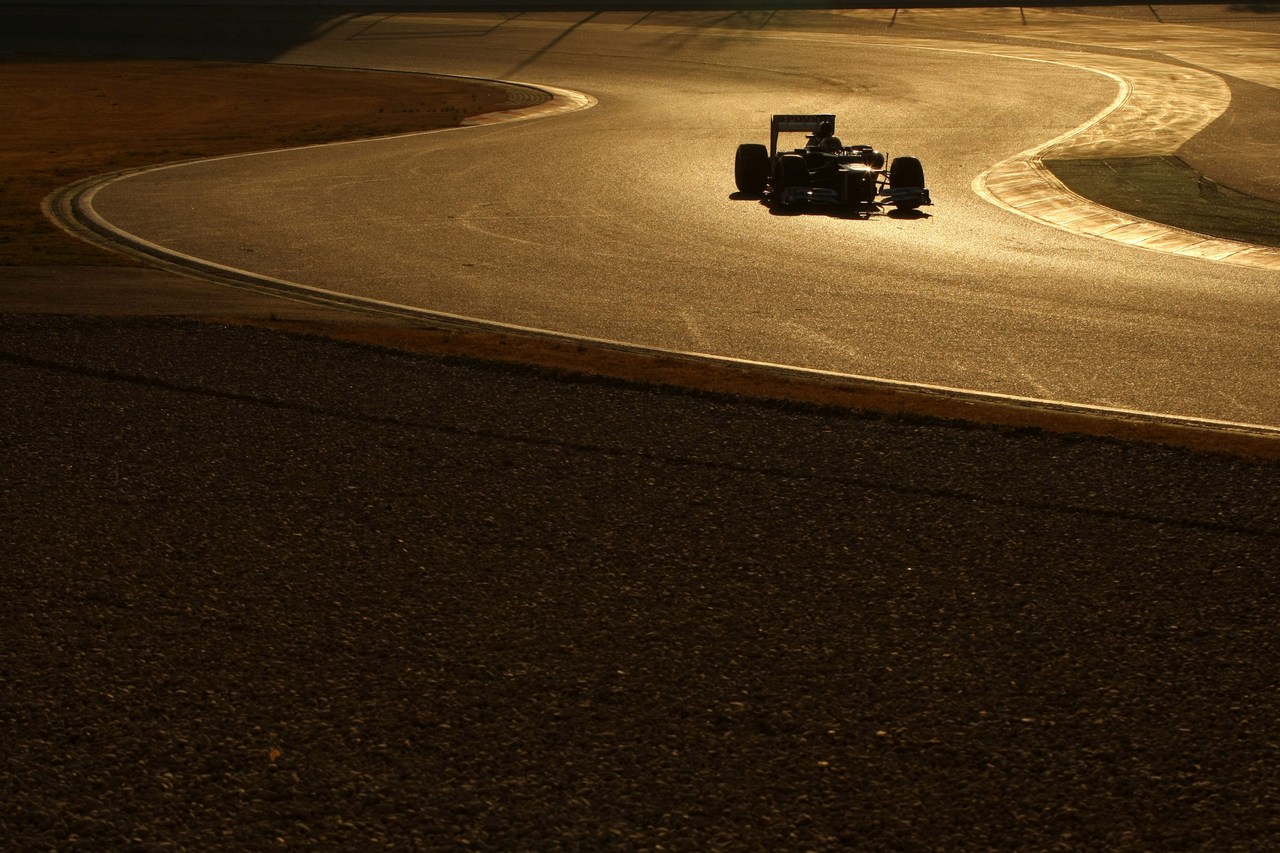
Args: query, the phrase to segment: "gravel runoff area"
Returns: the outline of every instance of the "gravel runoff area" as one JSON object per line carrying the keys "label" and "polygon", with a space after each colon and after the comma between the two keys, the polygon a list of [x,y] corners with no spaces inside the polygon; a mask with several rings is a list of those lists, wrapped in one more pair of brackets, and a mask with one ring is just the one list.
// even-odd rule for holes
{"label": "gravel runoff area", "polygon": [[0,315],[2,554],[0,845],[7,849],[788,849],[1263,850],[1280,848],[1279,654],[1280,464],[1131,442],[763,402],[189,320]]}

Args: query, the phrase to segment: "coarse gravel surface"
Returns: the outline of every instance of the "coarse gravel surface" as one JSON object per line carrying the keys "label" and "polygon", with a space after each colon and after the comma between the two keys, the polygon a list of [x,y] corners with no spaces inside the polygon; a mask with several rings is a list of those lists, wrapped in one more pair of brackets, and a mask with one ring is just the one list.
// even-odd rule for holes
{"label": "coarse gravel surface", "polygon": [[759,402],[183,320],[0,315],[0,502],[0,625],[0,847],[7,849],[463,849],[1260,850],[1280,848],[1280,724],[1275,661],[1280,659],[1280,464],[1100,439]]}

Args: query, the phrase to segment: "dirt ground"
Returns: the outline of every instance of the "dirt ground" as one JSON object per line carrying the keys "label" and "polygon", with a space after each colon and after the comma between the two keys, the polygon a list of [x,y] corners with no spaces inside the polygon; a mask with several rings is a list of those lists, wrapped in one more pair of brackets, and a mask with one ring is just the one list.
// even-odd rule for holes
{"label": "dirt ground", "polygon": [[56,188],[97,174],[191,158],[457,126],[467,117],[500,108],[508,96],[502,89],[445,77],[244,64],[153,60],[76,60],[0,58],[0,111],[22,120],[9,124],[0,139],[0,265],[80,264],[128,264],[125,258],[68,237],[41,214],[40,201]]}

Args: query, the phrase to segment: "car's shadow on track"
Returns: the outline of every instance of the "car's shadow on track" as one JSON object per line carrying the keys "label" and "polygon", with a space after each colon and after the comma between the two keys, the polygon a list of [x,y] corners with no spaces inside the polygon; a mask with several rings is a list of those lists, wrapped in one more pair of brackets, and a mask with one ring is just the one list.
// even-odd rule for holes
{"label": "car's shadow on track", "polygon": [[918,209],[914,210],[902,210],[894,208],[884,213],[888,218],[902,220],[920,220],[932,218],[932,214],[926,212]]}
{"label": "car's shadow on track", "polygon": [[735,192],[728,197],[734,201],[755,201],[766,207],[772,215],[781,217],[804,216],[825,216],[831,218],[854,220],[865,220],[882,216],[897,220],[919,220],[933,218],[930,214],[920,210],[901,210],[877,204],[843,205],[769,205],[762,194]]}

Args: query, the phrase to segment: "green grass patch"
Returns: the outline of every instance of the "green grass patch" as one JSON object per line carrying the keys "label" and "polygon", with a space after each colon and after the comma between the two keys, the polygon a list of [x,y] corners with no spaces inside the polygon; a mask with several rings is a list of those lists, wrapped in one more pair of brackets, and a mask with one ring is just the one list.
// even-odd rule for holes
{"label": "green grass patch", "polygon": [[1218,184],[1199,174],[1175,156],[1077,160],[1046,160],[1043,164],[1072,191],[1107,207],[1149,220],[1212,236],[1280,248],[1280,204],[1248,195]]}

